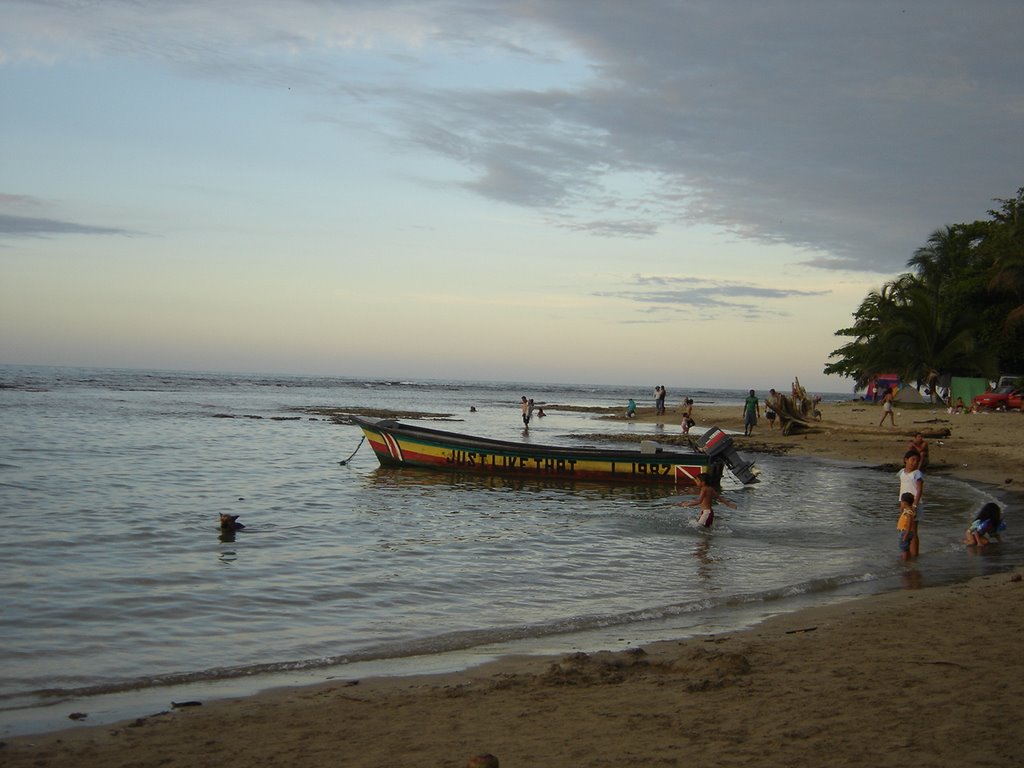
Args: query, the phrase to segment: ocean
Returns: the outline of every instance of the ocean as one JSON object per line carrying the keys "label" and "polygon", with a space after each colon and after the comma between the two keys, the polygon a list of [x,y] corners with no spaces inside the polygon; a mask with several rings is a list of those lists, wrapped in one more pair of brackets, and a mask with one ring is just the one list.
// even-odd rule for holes
{"label": "ocean", "polygon": [[[653,385],[593,386],[518,382],[400,381],[304,376],[0,366],[0,608],[0,736],[109,722],[169,709],[172,702],[243,695],[271,687],[377,675],[449,671],[507,654],[612,649],[748,626],[768,616],[872,592],[954,582],[1020,565],[1023,551],[1011,539],[981,556],[967,554],[959,536],[990,492],[949,478],[927,478],[920,561],[910,567],[900,561],[895,531],[897,482],[891,473],[843,462],[754,454],[763,481],[746,487],[727,476],[722,489],[738,509],[718,508],[712,533],[696,529],[673,488],[551,483],[381,468],[355,426],[334,423],[319,408],[435,413],[423,422],[453,431],[539,443],[575,444],[594,434],[677,434],[680,427],[603,420],[588,412],[551,409],[524,434],[517,402],[524,394],[542,404],[624,408],[629,397],[650,406]],[[668,386],[670,406],[692,396],[700,435],[702,405],[740,405],[746,392]],[[232,538],[220,535],[218,515],[236,514],[246,527]],[[878,464],[899,462],[894,456],[878,456]]]}

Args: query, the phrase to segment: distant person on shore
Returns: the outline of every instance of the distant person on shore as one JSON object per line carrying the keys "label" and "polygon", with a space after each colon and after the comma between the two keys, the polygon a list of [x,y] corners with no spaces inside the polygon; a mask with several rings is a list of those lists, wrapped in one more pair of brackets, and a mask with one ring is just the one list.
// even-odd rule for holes
{"label": "distant person on shore", "polygon": [[695,480],[698,488],[698,498],[690,501],[680,502],[677,506],[700,507],[700,512],[696,522],[701,526],[707,529],[712,527],[714,520],[713,501],[718,500],[732,508],[736,508],[735,504],[720,494],[710,483],[710,477],[708,473],[700,473]]}
{"label": "distant person on shore", "polygon": [[969,546],[984,546],[990,543],[989,537],[994,537],[997,541],[1001,541],[1000,533],[1006,526],[1001,517],[1001,510],[998,504],[991,502],[984,504],[965,533],[963,543]]}
{"label": "distant person on shore", "polygon": [[521,399],[521,404],[522,418],[524,425],[524,427],[528,429],[530,420],[532,413],[531,401],[524,395]]}
{"label": "distant person on shore", "polygon": [[908,558],[916,558],[919,553],[919,525],[921,517],[921,505],[924,483],[924,473],[919,469],[920,455],[915,450],[908,450],[904,456],[904,467],[897,474],[900,485],[899,494],[900,502],[902,506],[903,495],[908,493],[913,496],[912,510],[914,514],[911,523],[911,531],[913,535],[909,545]]}
{"label": "distant person on shore", "polygon": [[895,426],[893,405],[894,397],[892,389],[891,387],[886,389],[881,401],[883,412],[879,425],[880,427],[884,422],[886,417],[888,416],[891,422],[892,426]]}
{"label": "distant person on shore", "polygon": [[657,415],[664,415],[665,411],[665,402],[667,395],[667,389],[662,385],[658,385],[655,390],[656,398],[655,402]]}
{"label": "distant person on shore", "polygon": [[914,537],[913,530],[913,522],[915,517],[914,502],[915,498],[913,493],[908,492],[901,494],[900,501],[900,515],[897,526],[899,533],[899,547],[902,554],[902,559],[907,561],[910,557],[910,547]]}
{"label": "distant person on shore", "polygon": [[760,403],[753,389],[749,391],[749,396],[745,399],[743,412],[744,426],[744,436],[750,436],[754,427],[755,427],[760,416]]}
{"label": "distant person on shore", "polygon": [[636,403],[634,399],[630,398],[627,403],[626,416],[628,418],[632,418],[636,416]]}
{"label": "distant person on shore", "polygon": [[683,415],[692,418],[692,414],[694,402],[692,398],[686,397],[683,401]]}
{"label": "distant person on shore", "polygon": [[929,462],[929,445],[927,440],[925,440],[921,432],[917,432],[914,437],[910,442],[908,446],[908,450],[916,450],[920,456],[920,464],[919,469],[923,472],[927,469]]}
{"label": "distant person on shore", "polygon": [[776,390],[770,389],[769,394],[765,399],[765,417],[769,422],[771,431],[774,429],[776,417],[775,405],[777,398]]}
{"label": "distant person on shore", "polygon": [[695,426],[695,421],[692,416],[693,402],[692,398],[684,398],[682,405],[681,427],[683,435],[688,435],[691,427]]}

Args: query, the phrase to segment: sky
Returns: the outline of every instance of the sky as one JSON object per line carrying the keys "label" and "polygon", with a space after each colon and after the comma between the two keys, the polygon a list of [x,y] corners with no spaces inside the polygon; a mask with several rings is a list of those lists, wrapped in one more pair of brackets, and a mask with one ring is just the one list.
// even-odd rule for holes
{"label": "sky", "polygon": [[1024,4],[1017,0],[844,1],[556,0],[94,0],[0,0],[0,363],[356,376],[785,389],[796,376],[811,391],[852,392],[852,381],[822,374],[864,296],[905,270],[908,259],[938,228],[979,219],[1024,184],[1024,45]]}

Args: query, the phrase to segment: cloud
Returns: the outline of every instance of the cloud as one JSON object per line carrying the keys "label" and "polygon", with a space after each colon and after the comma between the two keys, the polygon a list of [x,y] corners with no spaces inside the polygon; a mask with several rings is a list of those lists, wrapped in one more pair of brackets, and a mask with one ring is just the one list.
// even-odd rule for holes
{"label": "cloud", "polygon": [[[1014,30],[1024,29],[1024,6],[1012,1],[987,3],[983,14],[953,2],[906,4],[902,9],[876,4],[747,4],[745,10],[697,2],[633,8],[610,2],[509,4],[509,29],[528,21],[574,50],[591,65],[593,76],[562,89],[413,88],[391,92],[406,140],[465,165],[475,177],[464,188],[513,205],[542,208],[556,225],[610,235],[626,220],[620,234],[653,236],[666,224],[710,223],[746,239],[806,249],[808,267],[896,271],[935,228],[983,216],[993,197],[1010,196],[1019,185],[1024,153],[1016,137],[1024,91],[1018,75],[1024,61]],[[623,220],[621,210],[643,199],[639,214]],[[626,174],[635,184],[617,183]]]}
{"label": "cloud", "polygon": [[[594,295],[603,298],[612,298],[637,304],[643,312],[656,313],[684,311],[700,319],[711,320],[729,314],[755,319],[767,316],[784,316],[790,314],[783,309],[770,309],[770,302],[827,295],[830,291],[817,291],[771,288],[749,283],[677,276],[638,275],[631,277],[631,286],[623,290],[599,292]],[[652,319],[639,322],[654,322]]]}
{"label": "cloud", "polygon": [[644,219],[624,220],[603,219],[584,221],[579,221],[565,216],[550,222],[555,226],[561,227],[579,232],[584,232],[594,235],[608,237],[624,237],[641,238],[653,236],[657,233],[658,226],[656,222]]}
{"label": "cloud", "polygon": [[1024,152],[1018,133],[1024,108],[1023,4],[1016,0],[989,0],[977,6],[954,0],[913,0],[902,4],[789,2],[724,4],[700,0],[632,5],[610,0],[493,3],[481,0],[247,2],[180,2],[134,1],[83,5],[69,2],[26,4],[0,39],[0,59],[59,57],[76,40],[80,48],[155,60],[194,76],[278,87],[305,88],[319,98],[319,111],[349,131],[358,125],[400,148],[442,157],[464,169],[468,177],[451,184],[476,196],[538,211],[554,226],[606,237],[656,237],[666,225],[709,224],[742,238],[805,249],[810,268],[896,272],[936,228],[984,216],[994,197],[1010,197],[1021,184]]}
{"label": "cloud", "polygon": [[49,236],[78,234],[97,235],[130,235],[128,231],[120,229],[79,224],[74,222],[64,221],[58,219],[0,214],[0,238],[5,237]]}

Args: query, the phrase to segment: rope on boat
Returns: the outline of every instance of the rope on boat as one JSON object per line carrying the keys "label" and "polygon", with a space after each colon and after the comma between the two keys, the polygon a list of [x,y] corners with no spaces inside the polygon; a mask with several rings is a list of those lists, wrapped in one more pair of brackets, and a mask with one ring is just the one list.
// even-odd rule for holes
{"label": "rope on boat", "polygon": [[365,433],[356,448],[348,458],[339,462],[340,466],[345,466],[355,455],[365,440]]}

